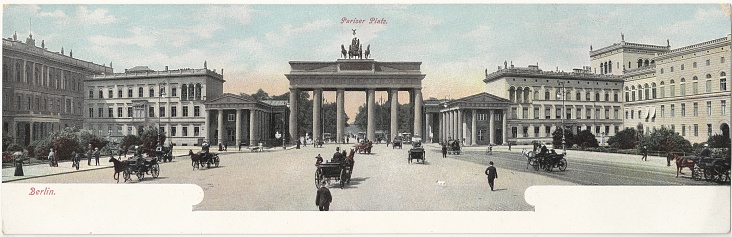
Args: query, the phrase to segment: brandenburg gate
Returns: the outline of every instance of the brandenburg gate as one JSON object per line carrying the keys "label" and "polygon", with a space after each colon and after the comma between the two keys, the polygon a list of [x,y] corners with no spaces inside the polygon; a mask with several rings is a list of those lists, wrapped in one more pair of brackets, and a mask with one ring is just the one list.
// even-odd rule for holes
{"label": "brandenburg gate", "polygon": [[355,36],[354,30],[354,37],[348,51],[342,46],[342,55],[344,59],[339,59],[334,62],[330,61],[290,61],[291,71],[285,75],[290,82],[290,99],[289,130],[290,136],[294,139],[302,135],[297,133],[298,129],[297,119],[298,111],[298,94],[302,91],[313,91],[313,135],[316,140],[322,135],[321,120],[321,111],[323,91],[335,91],[337,108],[336,129],[337,142],[342,143],[345,135],[344,106],[344,92],[349,91],[361,91],[366,93],[367,107],[367,124],[366,139],[374,141],[376,125],[375,114],[376,102],[375,91],[388,91],[391,105],[390,118],[390,136],[395,136],[398,131],[397,118],[398,114],[398,91],[406,91],[410,92],[410,101],[414,103],[414,136],[422,135],[422,110],[423,106],[422,91],[422,81],[426,76],[420,72],[421,62],[380,62],[368,58],[370,52],[368,45],[364,56],[362,52],[363,47]]}

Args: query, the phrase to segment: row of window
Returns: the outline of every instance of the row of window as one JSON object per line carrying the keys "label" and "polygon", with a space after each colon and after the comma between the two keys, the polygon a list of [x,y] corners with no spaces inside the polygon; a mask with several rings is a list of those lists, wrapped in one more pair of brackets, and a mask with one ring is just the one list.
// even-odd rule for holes
{"label": "row of window", "polygon": [[[566,117],[563,119],[582,119],[583,113],[583,108],[576,108],[573,118],[573,113],[572,108],[566,108]],[[551,108],[546,106],[544,113],[544,119],[562,119],[562,108],[560,107],[555,108],[555,116],[556,117],[552,118]],[[521,119],[529,119],[529,108],[525,107],[522,110]],[[540,119],[540,111],[539,107],[533,107],[533,119]],[[601,108],[594,108],[594,119],[598,119],[601,118]],[[610,108],[604,108],[604,119],[610,119],[611,115]],[[591,109],[586,109],[584,114],[586,119],[593,119]],[[511,113],[513,119],[518,119],[518,108],[512,108]],[[612,117],[615,119],[619,119],[619,109],[615,108],[613,111],[614,116]]]}
{"label": "row of window", "polygon": [[7,81],[14,77],[16,83],[32,83],[33,86],[38,87],[52,88],[53,89],[62,90],[81,91],[83,86],[83,82],[80,78],[80,74],[48,67],[47,73],[42,73],[42,69],[26,64],[25,77],[23,77],[23,67],[21,63],[16,63],[12,73],[5,63],[3,66],[3,80]]}
{"label": "row of window", "polygon": [[[629,101],[643,100],[647,100],[661,98],[667,98],[664,83],[662,80],[659,92],[657,95],[657,89],[655,81],[650,86],[646,83],[642,88],[639,84],[637,90],[635,85],[631,86],[630,88],[626,86],[625,99]],[[687,96],[687,87],[685,83],[686,82],[683,77],[679,86],[679,96]],[[676,91],[677,93],[675,82],[672,78],[669,85],[669,97],[677,96]],[[692,88],[691,95],[699,94],[699,86],[697,77],[694,77],[692,83]],[[719,81],[719,91],[727,91],[727,87],[726,78],[721,78]],[[706,80],[705,85],[705,93],[712,93],[712,80]],[[720,75],[727,76],[723,71]],[[707,78],[711,78],[711,75],[707,74]]]}
{"label": "row of window", "polygon": [[[127,133],[123,134],[122,126],[120,125],[113,126],[109,124],[106,134],[102,129],[102,127],[96,128],[91,129],[96,132],[98,136],[108,136],[106,135],[119,136],[133,134],[132,127],[128,126],[127,129]],[[194,137],[200,137],[200,126],[194,126],[192,135],[189,132],[189,126],[182,126],[180,137],[188,137],[190,134]],[[169,132],[169,137],[178,137],[179,134],[176,132],[178,131],[177,126],[171,126]],[[159,130],[165,132],[165,127],[161,126]]]}
{"label": "row of window", "polygon": [[[711,64],[711,59],[706,59],[705,64],[706,66],[710,66]],[[725,57],[720,57],[720,63],[724,64],[725,62]],[[693,68],[697,68],[698,66],[697,62],[693,62],[692,65]],[[680,66],[680,70],[685,70],[685,64],[681,64]],[[670,65],[669,70],[670,72],[674,72],[674,67]],[[661,74],[665,73],[664,72],[664,68],[661,68],[660,71]]]}
{"label": "row of window", "polygon": [[[195,84],[185,85],[181,85],[181,100],[201,100],[202,94],[202,87],[200,83]],[[144,98],[144,87],[138,87],[137,94],[137,98]],[[155,89],[151,86],[148,91],[148,97],[156,97]],[[176,87],[172,87],[170,97],[178,97],[178,92]],[[115,98],[114,93],[112,88],[109,88],[107,92],[107,98]],[[163,96],[166,92],[166,87],[160,87],[159,91],[157,96]],[[98,98],[101,99],[105,98],[103,89],[99,89],[97,95]],[[133,98],[133,89],[128,87],[127,92],[127,98]],[[90,87],[88,94],[88,98],[93,99],[94,97],[94,89]],[[123,91],[121,88],[117,90],[116,98],[123,98]]]}
{"label": "row of window", "polygon": [[64,113],[69,114],[73,112],[72,108],[77,105],[77,109],[74,111],[80,111],[79,104],[74,103],[69,99],[65,99],[63,104],[60,98],[53,99],[16,95],[15,100],[15,109],[18,111],[26,110],[27,111],[45,112]]}
{"label": "row of window", "polygon": [[[706,106],[707,116],[713,116],[713,105],[712,101],[707,101]],[[726,110],[727,105],[726,100],[720,100],[720,115],[726,115]],[[698,118],[699,114],[699,106],[698,102],[693,102],[693,116]],[[680,107],[680,116],[685,118],[686,114],[686,104],[681,102]],[[660,105],[659,117],[666,117],[666,105]],[[674,104],[670,104],[670,117],[676,117],[676,108]],[[625,119],[634,119],[635,117],[633,112],[626,111]],[[639,119],[641,119],[641,110],[638,110],[637,113]]]}
{"label": "row of window", "polygon": [[[123,113],[123,107],[117,107],[116,116],[114,108],[107,108],[106,118],[124,118]],[[136,109],[130,106],[131,107],[127,107],[127,116],[125,116],[129,118],[136,117],[145,117],[144,109]],[[182,106],[182,117],[189,117],[189,106]],[[155,117],[155,107],[148,107],[147,117]],[[104,108],[97,108],[97,118],[105,118]],[[177,106],[171,106],[171,111],[170,117],[178,117]],[[160,117],[166,117],[166,107],[159,107],[158,111]],[[193,117],[200,117],[200,106],[194,106]],[[94,108],[90,107],[88,117],[90,118],[94,118]]]}
{"label": "row of window", "polygon": [[[681,124],[681,128],[680,135],[686,137],[687,135],[687,128],[691,130],[692,130],[690,135],[697,137],[699,136],[699,124],[695,124],[691,125]],[[713,134],[713,129],[712,124],[706,124],[707,126],[707,136],[711,137]],[[669,125],[668,124],[668,128],[674,132],[676,132],[676,126],[673,124]],[[666,125],[662,125],[662,127],[666,127]]]}
{"label": "row of window", "polygon": [[[593,130],[592,128],[594,127],[594,134],[609,134],[611,126],[589,126],[586,128],[591,131]],[[521,126],[523,138],[529,137],[529,126]],[[518,138],[518,131],[519,127],[511,127],[511,138]],[[545,126],[545,130],[544,137],[551,137],[552,132],[551,131],[551,126]],[[540,126],[534,126],[533,137],[540,137]],[[576,126],[575,132],[582,131],[582,126]],[[619,130],[619,126],[615,125],[614,128],[616,134]],[[568,128],[571,129],[573,128]]]}

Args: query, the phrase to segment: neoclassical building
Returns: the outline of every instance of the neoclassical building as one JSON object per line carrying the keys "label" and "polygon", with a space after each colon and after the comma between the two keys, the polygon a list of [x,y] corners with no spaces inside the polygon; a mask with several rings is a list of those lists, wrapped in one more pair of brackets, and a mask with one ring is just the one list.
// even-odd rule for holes
{"label": "neoclassical building", "polygon": [[240,144],[251,145],[262,143],[268,145],[282,144],[275,135],[279,133],[281,139],[289,140],[286,136],[288,130],[288,126],[286,116],[288,105],[287,101],[275,100],[256,100],[250,97],[241,96],[227,93],[219,97],[209,100],[204,103],[206,107],[205,112],[205,139],[209,140],[212,144],[225,144],[232,146]]}
{"label": "neoclassical building", "polygon": [[12,38],[2,39],[3,63],[2,85],[3,89],[2,108],[3,134],[12,136],[17,144],[26,145],[33,141],[45,138],[50,133],[66,127],[81,127],[83,123],[84,85],[84,78],[91,75],[112,73],[112,67],[74,58],[72,50],[66,55],[63,48],[58,52],[48,51],[43,40],[38,47],[31,33],[24,43],[19,41],[15,33]]}
{"label": "neoclassical building", "polygon": [[145,127],[151,126],[155,127],[159,125],[175,145],[198,145],[206,138],[208,133],[214,133],[206,125],[206,101],[223,96],[223,75],[207,68],[205,61],[204,68],[196,69],[185,68],[181,69],[156,71],[150,69],[146,66],[138,66],[130,69],[126,69],[124,73],[112,73],[88,76],[84,82],[84,91],[79,93],[85,95],[84,106],[84,128],[94,131],[97,135],[119,140],[127,134],[139,135]]}
{"label": "neoclassical building", "polygon": [[693,143],[704,143],[712,134],[723,134],[729,137],[729,126],[730,120],[729,109],[730,91],[727,84],[727,75],[730,69],[730,35],[721,38],[673,49],[668,45],[662,46],[631,43],[623,41],[597,50],[590,50],[593,66],[603,67],[603,62],[613,61],[614,71],[610,72],[601,68],[602,73],[621,75],[624,81],[623,89],[625,102],[623,114],[625,127],[639,127],[646,133],[661,127],[666,127],[675,131]]}
{"label": "neoclassical building", "polygon": [[427,134],[431,136],[429,142],[445,142],[451,140],[461,140],[467,145],[505,144],[507,125],[505,117],[510,106],[510,101],[484,92],[458,99],[442,101],[431,100],[425,101],[425,124],[427,124]]}
{"label": "neoclassical building", "polygon": [[497,71],[486,75],[484,80],[488,94],[505,99],[509,106],[504,110],[505,116],[504,125],[505,129],[501,136],[507,141],[516,144],[527,144],[533,141],[551,141],[551,133],[563,125],[575,134],[582,130],[589,130],[593,132],[601,143],[622,129],[623,121],[621,114],[623,107],[622,93],[623,83],[622,77],[613,75],[604,75],[592,73],[588,67],[581,69],[576,69],[572,72],[550,71],[544,71],[534,64],[527,67],[515,67],[504,61],[504,67],[499,66]]}

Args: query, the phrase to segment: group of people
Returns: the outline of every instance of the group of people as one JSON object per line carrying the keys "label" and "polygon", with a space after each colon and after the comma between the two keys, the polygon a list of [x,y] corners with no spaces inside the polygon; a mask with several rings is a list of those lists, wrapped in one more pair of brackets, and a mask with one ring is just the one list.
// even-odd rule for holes
{"label": "group of people", "polygon": [[[320,187],[317,191],[315,204],[318,206],[320,211],[329,211],[329,206],[332,201],[332,196],[327,186],[327,182],[323,181],[320,185]],[[332,157],[330,162],[337,163],[346,162],[352,174],[355,161],[354,159],[355,153],[355,149],[351,148],[350,152],[347,154],[345,150],[341,151],[339,147],[336,147],[336,150]],[[320,153],[315,157],[316,161],[315,166],[317,167],[324,162],[324,160]]]}
{"label": "group of people", "polygon": [[[72,161],[78,162],[81,160],[81,156],[86,156],[88,159],[88,166],[91,166],[92,159],[96,160],[95,161],[95,166],[99,166],[100,151],[98,147],[93,147],[92,144],[88,144],[88,150],[84,153],[78,153],[75,151],[72,152]],[[55,151],[51,148],[47,157],[49,161],[53,167],[58,167],[58,158]]]}

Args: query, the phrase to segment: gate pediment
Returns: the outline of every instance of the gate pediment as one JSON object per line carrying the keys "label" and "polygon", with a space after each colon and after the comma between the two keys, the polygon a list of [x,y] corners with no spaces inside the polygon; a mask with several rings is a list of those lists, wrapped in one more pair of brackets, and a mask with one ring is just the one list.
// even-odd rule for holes
{"label": "gate pediment", "polygon": [[227,93],[219,97],[208,101],[203,104],[208,108],[241,108],[254,106],[260,103],[260,102],[253,99],[233,94]]}

